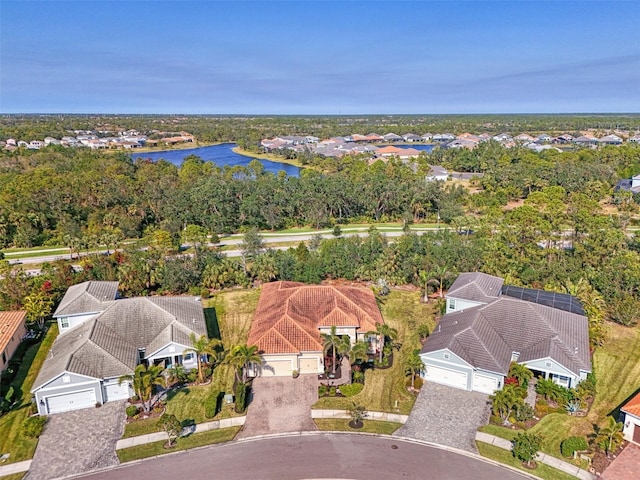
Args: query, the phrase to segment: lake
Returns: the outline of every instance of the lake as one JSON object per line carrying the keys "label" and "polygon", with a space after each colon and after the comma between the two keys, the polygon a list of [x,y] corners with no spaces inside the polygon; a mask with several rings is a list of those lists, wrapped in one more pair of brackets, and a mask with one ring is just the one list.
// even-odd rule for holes
{"label": "lake", "polygon": [[[131,155],[134,160],[138,158],[150,159],[154,161],[163,159],[176,165],[180,166],[185,158],[190,155],[195,155],[206,161],[212,162],[220,167],[229,166],[248,166],[253,159],[236,153],[231,150],[237,146],[234,142],[211,146],[180,150],[172,150],[152,152],[136,153]],[[300,172],[300,168],[289,164],[258,159],[263,164],[266,171],[276,174],[281,170],[285,171],[290,176],[299,176]]]}

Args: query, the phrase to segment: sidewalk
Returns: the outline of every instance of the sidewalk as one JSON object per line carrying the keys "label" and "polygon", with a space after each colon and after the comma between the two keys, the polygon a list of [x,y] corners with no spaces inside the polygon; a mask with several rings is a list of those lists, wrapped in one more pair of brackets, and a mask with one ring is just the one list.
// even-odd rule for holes
{"label": "sidewalk", "polygon": [[[196,433],[200,433],[212,430],[244,425],[246,419],[246,415],[241,417],[236,417],[198,424],[192,427],[187,427],[182,431],[182,436],[190,435]],[[167,434],[164,432],[156,432],[152,433],[118,440],[116,444],[116,450],[137,446],[160,441],[167,441]]]}
{"label": "sidewalk", "polygon": [[31,464],[31,460],[28,460],[9,464],[0,466],[0,477],[11,475],[28,471]]}
{"label": "sidewalk", "polygon": [[[576,466],[549,455],[539,452],[535,460],[540,462],[583,480],[595,480],[597,477],[585,470],[580,469]],[[476,432],[476,440],[485,443],[507,450],[511,450],[512,446],[511,441],[482,432]]]}

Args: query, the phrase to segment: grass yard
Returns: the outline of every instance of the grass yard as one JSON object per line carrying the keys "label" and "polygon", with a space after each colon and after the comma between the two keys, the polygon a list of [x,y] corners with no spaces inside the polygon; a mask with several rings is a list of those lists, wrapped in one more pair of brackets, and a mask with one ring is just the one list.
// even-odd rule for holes
{"label": "grass yard", "polygon": [[522,463],[514,457],[510,451],[502,449],[498,447],[481,442],[476,442],[479,452],[482,456],[506,465],[516,468],[525,472],[536,476],[545,480],[576,480],[573,476],[551,467],[544,464],[538,463],[538,467],[534,470],[530,470],[522,466]]}
{"label": "grass yard", "polygon": [[2,476],[1,475],[0,480],[22,480],[25,476],[28,473],[26,472],[21,472],[23,473],[18,473],[10,475]]}
{"label": "grass yard", "polygon": [[120,462],[122,463],[150,457],[203,446],[230,441],[234,439],[240,427],[234,427],[217,430],[212,430],[205,432],[191,435],[177,440],[176,446],[171,449],[166,449],[162,446],[167,442],[162,441],[119,450],[116,451]]}
{"label": "grass yard", "polygon": [[[616,324],[609,324],[606,345],[597,349],[593,357],[593,365],[597,382],[597,391],[592,407],[586,417],[575,417],[560,413],[554,413],[546,416],[530,430],[544,436],[542,451],[561,459],[560,442],[570,436],[587,436],[593,432],[593,424],[602,424],[608,415],[617,415],[619,409],[640,385],[640,329],[624,327]],[[513,430],[497,426],[487,426],[480,430],[508,439],[515,435]]]}
{"label": "grass yard", "polygon": [[37,445],[37,439],[31,439],[23,436],[21,432],[22,423],[29,415],[31,400],[31,389],[39,371],[58,333],[57,323],[53,323],[41,343],[31,346],[27,351],[21,364],[16,377],[12,384],[15,390],[18,404],[12,411],[0,418],[0,452],[11,454],[6,463],[18,462],[32,458]]}
{"label": "grass yard", "polygon": [[328,397],[322,398],[312,407],[323,409],[346,409],[354,402],[364,405],[367,410],[395,413],[408,414],[411,410],[415,401],[415,396],[407,391],[405,385],[404,360],[412,350],[421,346],[416,330],[417,325],[427,322],[432,330],[435,326],[434,314],[435,308],[435,303],[425,305],[419,302],[420,293],[397,290],[392,290],[389,295],[383,298],[380,307],[385,322],[398,331],[398,338],[396,342],[402,345],[399,351],[394,349],[393,367],[386,369],[379,369],[367,370],[365,376],[365,386],[361,393],[349,398],[335,397]]}
{"label": "grass yard", "polygon": [[314,419],[314,421],[319,430],[326,431],[335,431],[360,432],[384,434],[390,435],[403,425],[399,423],[382,421],[369,420],[365,419],[363,422],[363,427],[359,429],[353,429],[348,425],[350,420],[346,419]]}

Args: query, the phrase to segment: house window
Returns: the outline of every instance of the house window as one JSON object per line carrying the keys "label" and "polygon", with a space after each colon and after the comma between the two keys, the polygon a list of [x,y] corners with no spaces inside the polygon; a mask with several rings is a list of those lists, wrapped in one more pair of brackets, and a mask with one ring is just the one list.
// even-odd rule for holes
{"label": "house window", "polygon": [[141,363],[144,361],[145,357],[145,348],[138,348],[138,362]]}
{"label": "house window", "polygon": [[193,353],[187,353],[184,357],[184,361],[192,361],[193,359]]}
{"label": "house window", "polygon": [[451,310],[455,310],[456,306],[456,304],[455,299],[449,299],[449,309]]}
{"label": "house window", "polygon": [[443,356],[443,358],[447,360],[450,359],[450,355],[448,353],[444,353]]}
{"label": "house window", "polygon": [[552,367],[552,363],[550,361],[546,361],[545,364],[545,365],[547,368],[551,368]]}
{"label": "house window", "polygon": [[66,329],[64,328],[69,328],[69,319],[66,317],[64,317],[60,319],[60,322],[61,328]]}

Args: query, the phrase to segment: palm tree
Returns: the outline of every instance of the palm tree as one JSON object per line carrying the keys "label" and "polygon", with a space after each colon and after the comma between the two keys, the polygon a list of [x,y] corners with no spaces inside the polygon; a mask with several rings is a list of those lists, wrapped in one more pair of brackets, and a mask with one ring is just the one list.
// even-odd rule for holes
{"label": "palm tree", "polygon": [[336,326],[332,326],[329,334],[321,333],[321,337],[323,345],[323,350],[325,354],[331,351],[332,353],[332,374],[336,372],[337,355],[346,353],[349,349],[349,341],[348,337],[344,338],[336,334]]}
{"label": "palm tree", "polygon": [[198,338],[193,331],[190,335],[190,339],[192,346],[184,350],[183,355],[187,353],[193,353],[196,355],[198,372],[198,382],[203,384],[204,380],[203,377],[202,358],[203,356],[214,355],[217,353],[217,348],[222,345],[221,340],[215,339],[209,339],[206,335],[202,335]]}
{"label": "palm tree", "polygon": [[616,422],[615,418],[611,416],[607,416],[607,425],[597,428],[597,432],[596,441],[600,447],[604,449],[608,459],[611,452],[616,450],[615,449],[620,445],[623,440],[623,436],[622,432],[623,426],[623,422]]}
{"label": "palm tree", "polygon": [[379,361],[382,362],[383,354],[384,347],[387,339],[392,340],[397,339],[398,335],[397,330],[391,327],[387,324],[381,324],[376,324],[376,329],[375,333],[379,335],[381,341],[381,345],[379,349]]}
{"label": "palm tree", "polygon": [[367,343],[363,342],[356,342],[350,349],[347,355],[352,365],[359,361],[363,362],[368,360],[368,347]]}
{"label": "palm tree", "polygon": [[134,370],[133,374],[120,376],[118,380],[119,385],[131,380],[134,393],[140,398],[144,412],[148,413],[151,409],[153,405],[153,392],[155,384],[166,388],[166,378],[162,375],[163,369],[161,365],[153,365],[148,367],[143,364],[139,364]]}
{"label": "palm tree", "polygon": [[[250,346],[246,345],[238,345],[231,348],[224,361],[224,363],[231,365],[235,368],[235,373],[237,381],[245,384],[247,380],[247,374],[246,369],[250,363],[262,363],[262,358],[258,352],[258,347],[254,345]],[[240,377],[239,372],[242,372],[242,377]]]}
{"label": "palm tree", "polygon": [[415,388],[415,380],[416,376],[421,374],[425,371],[425,367],[423,362],[419,355],[420,349],[415,349],[404,361],[405,370],[406,374],[411,375],[411,389]]}
{"label": "palm tree", "polygon": [[426,304],[428,301],[428,289],[429,285],[439,285],[438,279],[435,272],[431,271],[420,270],[418,274],[422,283],[424,286],[424,295],[423,300]]}
{"label": "palm tree", "polygon": [[441,266],[437,267],[433,270],[433,273],[437,279],[439,283],[439,293],[440,299],[444,297],[443,291],[443,287],[444,281],[452,275],[452,272],[449,271],[446,265]]}
{"label": "palm tree", "polygon": [[529,382],[533,376],[533,372],[523,365],[512,361],[509,369],[508,376],[514,378],[518,381],[518,385],[522,387],[527,388]]}

